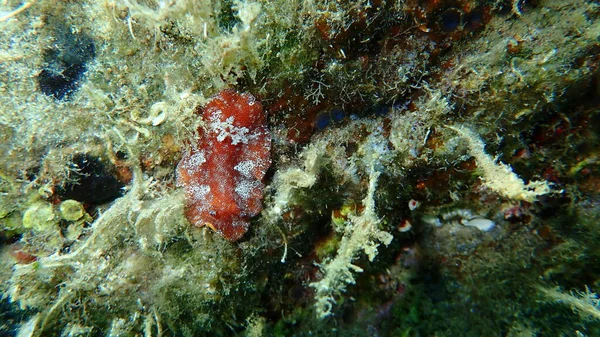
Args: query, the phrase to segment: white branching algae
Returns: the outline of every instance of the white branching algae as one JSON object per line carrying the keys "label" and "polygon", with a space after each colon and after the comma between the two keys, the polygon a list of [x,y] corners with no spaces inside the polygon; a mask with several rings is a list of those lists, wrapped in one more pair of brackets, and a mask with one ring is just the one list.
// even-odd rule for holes
{"label": "white branching algae", "polygon": [[546,194],[551,191],[550,186],[547,181],[532,181],[527,184],[512,171],[511,167],[493,158],[484,151],[485,145],[482,139],[476,133],[464,126],[449,126],[447,127],[455,131],[466,140],[470,150],[470,154],[474,157],[483,176],[481,178],[485,186],[501,195],[510,199],[521,200],[530,202],[535,201],[538,196]]}
{"label": "white branching algae", "polygon": [[361,215],[351,215],[348,222],[344,228],[344,235],[341,241],[337,254],[332,260],[326,261],[321,265],[324,276],[321,280],[310,285],[316,290],[315,305],[318,316],[322,318],[331,314],[332,307],[335,302],[335,297],[345,290],[346,284],[355,284],[353,273],[362,272],[362,268],[352,263],[358,258],[361,251],[365,253],[371,262],[376,258],[379,244],[389,245],[393,238],[391,234],[379,229],[379,220],[375,212],[374,194],[377,187],[377,180],[380,173],[371,168],[368,193],[363,202],[364,209]]}
{"label": "white branching algae", "polygon": [[[347,126],[324,134],[302,152],[303,168],[293,167],[278,174],[274,180],[277,190],[274,199],[266,210],[269,217],[277,219],[295,202],[294,194],[299,190],[311,188],[317,183],[320,174],[327,167],[346,180],[359,183],[363,174],[369,178],[362,204],[364,208],[360,214],[348,214],[348,219],[341,225],[331,225],[341,237],[335,256],[325,260],[319,265],[324,277],[310,285],[316,290],[315,299],[315,308],[318,317],[323,318],[332,314],[336,298],[345,291],[347,285],[355,283],[354,273],[359,273],[363,270],[355,264],[363,252],[371,262],[376,258],[380,244],[389,245],[393,238],[391,234],[381,229],[381,221],[376,212],[375,194],[378,190],[378,182],[383,168],[389,166],[395,152],[390,149],[382,131],[382,120],[365,120],[354,122]],[[361,140],[357,149],[349,158],[345,158],[344,140],[350,139],[355,129],[361,127],[367,129],[370,135]],[[407,146],[396,150],[408,153]]]}
{"label": "white branching algae", "polygon": [[[161,317],[166,314],[163,309],[160,315],[156,309],[171,300],[163,289],[190,277],[200,284],[205,284],[201,296],[195,288],[196,296],[213,297],[209,281],[218,274],[199,269],[192,264],[182,265],[178,271],[167,264],[169,254],[164,254],[165,246],[178,237],[184,237],[187,226],[182,214],[183,196],[178,192],[169,197],[150,200],[144,200],[152,186],[151,180],[144,180],[142,171],[138,167],[135,171],[131,190],[107,209],[94,222],[89,236],[73,245],[71,252],[64,254],[57,253],[39,259],[35,263],[15,265],[6,295],[12,302],[18,303],[20,307],[39,311],[20,329],[23,336],[41,336],[54,325],[62,311],[74,310],[79,306],[94,306],[100,302],[106,302],[107,307],[118,305],[130,311],[131,317],[123,317],[116,313],[112,318],[113,327],[120,326],[119,322],[128,322],[121,331],[130,331],[137,326],[146,326],[146,330],[161,330]],[[211,259],[199,249],[195,257],[189,256],[190,260],[198,258],[207,262]],[[121,294],[137,292],[136,296],[122,297]],[[67,324],[66,331],[79,325]],[[154,278],[151,284],[146,283],[149,277]]]}

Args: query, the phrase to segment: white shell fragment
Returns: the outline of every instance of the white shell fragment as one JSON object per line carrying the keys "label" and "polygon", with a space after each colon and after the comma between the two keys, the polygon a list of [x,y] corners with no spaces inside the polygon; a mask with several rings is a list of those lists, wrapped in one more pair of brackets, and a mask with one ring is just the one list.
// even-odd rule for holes
{"label": "white shell fragment", "polygon": [[409,210],[413,211],[414,210],[418,208],[420,204],[420,202],[414,199],[411,199],[408,204]]}
{"label": "white shell fragment", "polygon": [[157,126],[163,123],[166,119],[167,115],[166,110],[167,112],[167,103],[163,102],[158,102],[153,105],[150,109],[150,113],[149,117],[152,125]]}
{"label": "white shell fragment", "polygon": [[401,223],[397,228],[399,232],[407,232],[411,230],[412,229],[412,225],[409,220],[406,219],[401,222]]}
{"label": "white shell fragment", "polygon": [[482,231],[486,231],[486,232],[494,228],[495,224],[492,220],[487,219],[483,218],[474,218],[472,219],[467,221],[462,224],[466,225],[464,226],[475,227]]}
{"label": "white shell fragment", "polygon": [[151,106],[148,112],[148,115],[144,117],[142,111],[136,108],[130,112],[130,119],[135,122],[140,124],[147,125],[157,126],[161,124],[166,120],[167,116],[167,110],[168,106],[166,102],[157,102]]}

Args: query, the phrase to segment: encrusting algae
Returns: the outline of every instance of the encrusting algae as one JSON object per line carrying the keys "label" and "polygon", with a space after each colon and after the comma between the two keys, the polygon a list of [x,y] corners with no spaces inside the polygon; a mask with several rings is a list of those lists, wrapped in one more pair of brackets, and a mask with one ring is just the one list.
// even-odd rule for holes
{"label": "encrusting algae", "polygon": [[0,332],[20,336],[459,336],[592,336],[600,334],[596,294],[600,278],[597,270],[600,209],[598,65],[600,9],[594,0],[556,1],[450,0],[357,1],[125,0],[64,2],[7,0],[0,4],[0,91],[0,167]]}

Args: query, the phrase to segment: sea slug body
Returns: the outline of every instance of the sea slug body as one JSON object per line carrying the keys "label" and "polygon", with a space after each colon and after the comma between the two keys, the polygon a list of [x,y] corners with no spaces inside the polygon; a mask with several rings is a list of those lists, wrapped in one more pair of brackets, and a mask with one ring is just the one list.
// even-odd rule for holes
{"label": "sea slug body", "polygon": [[185,215],[192,224],[199,227],[207,226],[220,233],[223,237],[232,242],[239,240],[249,230],[249,220],[260,213],[262,209],[263,184],[262,180],[271,163],[270,155],[271,137],[267,125],[267,120],[261,104],[252,95],[227,89],[223,91],[211,99],[201,113],[206,126],[199,129],[200,138],[184,156],[177,166],[177,185],[185,189]]}

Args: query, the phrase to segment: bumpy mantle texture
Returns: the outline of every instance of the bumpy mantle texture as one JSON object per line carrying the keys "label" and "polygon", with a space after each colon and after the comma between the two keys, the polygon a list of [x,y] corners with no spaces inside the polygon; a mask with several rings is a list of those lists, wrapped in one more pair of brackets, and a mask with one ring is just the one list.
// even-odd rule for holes
{"label": "bumpy mantle texture", "polygon": [[177,168],[177,184],[185,188],[186,202],[185,214],[189,221],[197,227],[207,226],[218,232],[230,241],[237,241],[246,233],[249,227],[248,220],[262,211],[262,193],[264,186],[262,180],[271,163],[270,156],[271,137],[266,125],[266,117],[261,104],[252,95],[245,93],[241,94],[231,90],[224,90],[213,98],[204,108],[202,117],[206,127],[199,130],[200,136],[197,143],[189,152],[185,153]]}

